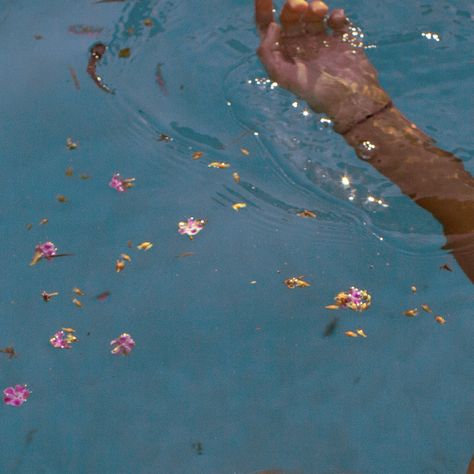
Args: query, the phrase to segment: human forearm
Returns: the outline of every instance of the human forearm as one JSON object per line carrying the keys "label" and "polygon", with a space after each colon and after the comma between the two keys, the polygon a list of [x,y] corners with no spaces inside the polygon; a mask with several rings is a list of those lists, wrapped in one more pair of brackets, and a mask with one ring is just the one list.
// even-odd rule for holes
{"label": "human forearm", "polygon": [[447,240],[446,248],[450,249],[472,281],[474,281],[474,179],[465,169],[461,160],[450,153],[436,147],[433,141],[403,116],[399,110],[394,107],[389,108],[360,123],[343,135],[348,144],[354,148],[358,156],[373,165],[378,171],[389,179],[416,203],[428,211],[442,224]]}

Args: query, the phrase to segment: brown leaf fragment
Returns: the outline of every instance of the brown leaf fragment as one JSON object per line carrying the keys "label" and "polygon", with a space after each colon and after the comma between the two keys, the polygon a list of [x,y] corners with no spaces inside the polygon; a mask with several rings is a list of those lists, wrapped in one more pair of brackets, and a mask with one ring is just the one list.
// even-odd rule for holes
{"label": "brown leaf fragment", "polygon": [[39,225],[43,225],[48,224],[49,220],[46,218],[42,218],[39,223]]}
{"label": "brown leaf fragment", "polygon": [[58,202],[62,203],[66,203],[67,201],[67,199],[65,195],[57,195],[56,198]]}
{"label": "brown leaf fragment", "polygon": [[451,267],[446,263],[442,265],[439,268],[443,270],[445,270],[451,272],[453,271]]}
{"label": "brown leaf fragment", "polygon": [[72,167],[68,167],[65,171],[65,175],[69,177],[73,176],[73,169]]}
{"label": "brown leaf fragment", "polygon": [[447,324],[446,323],[446,319],[439,315],[435,317],[436,322],[437,322],[441,325]]}
{"label": "brown leaf fragment", "polygon": [[297,216],[304,218],[315,218],[317,217],[316,213],[313,212],[305,209],[306,210],[301,211],[297,213]]}
{"label": "brown leaf fragment", "polygon": [[143,20],[143,24],[148,27],[152,27],[153,25],[153,20],[150,18],[146,18]]}
{"label": "brown leaf fragment", "polygon": [[424,311],[428,313],[432,313],[433,312],[430,307],[426,304],[422,304],[421,306]]}
{"label": "brown leaf fragment", "polygon": [[199,151],[197,151],[192,154],[192,158],[193,160],[197,160],[201,158],[203,156],[203,152]]}
{"label": "brown leaf fragment", "polygon": [[346,336],[354,338],[358,337],[358,334],[352,331],[346,331],[345,334]]}
{"label": "brown leaf fragment", "polygon": [[362,337],[367,338],[367,336],[363,329],[360,329],[360,328],[356,330],[357,334]]}
{"label": "brown leaf fragment", "polygon": [[408,317],[413,317],[417,315],[418,313],[417,307],[413,309],[405,310],[403,314]]}
{"label": "brown leaf fragment", "polygon": [[0,352],[6,354],[8,357],[8,359],[11,359],[17,356],[16,352],[13,346],[8,346],[4,348],[0,348]]}
{"label": "brown leaf fragment", "polygon": [[79,144],[73,141],[72,138],[68,137],[66,141],[66,145],[69,150],[74,150],[78,148]]}
{"label": "brown leaf fragment", "polygon": [[128,254],[122,253],[121,255],[122,259],[128,261],[126,262],[131,262],[132,260],[130,256]]}
{"label": "brown leaf fragment", "polygon": [[127,243],[127,247],[130,248],[134,247],[133,246],[133,244],[131,240],[130,239]]}
{"label": "brown leaf fragment", "polygon": [[248,149],[243,147],[240,150],[243,155],[248,156],[249,156],[250,153]]}
{"label": "brown leaf fragment", "polygon": [[80,288],[76,287],[74,287],[72,291],[77,295],[82,296],[85,294]]}
{"label": "brown leaf fragment", "polygon": [[62,330],[67,333],[74,333],[75,331],[74,329],[69,327],[65,327],[65,329],[63,326]]}
{"label": "brown leaf fragment", "polygon": [[82,307],[82,303],[76,298],[73,298],[72,301],[73,304],[80,308]]}
{"label": "brown leaf fragment", "polygon": [[77,90],[80,90],[80,83],[75,70],[70,65],[69,67],[69,71],[72,79]]}
{"label": "brown leaf fragment", "polygon": [[208,164],[209,169],[210,168],[225,169],[226,169],[230,167],[231,166],[229,163],[223,162],[212,162]]}
{"label": "brown leaf fragment", "polygon": [[336,305],[328,305],[324,307],[327,309],[332,310],[336,310],[340,309],[340,306]]}
{"label": "brown leaf fragment", "polygon": [[26,226],[26,228],[29,232],[32,228],[34,226],[30,223],[29,222]]}
{"label": "brown leaf fragment", "polygon": [[300,276],[296,277],[292,277],[285,280],[284,279],[284,283],[288,288],[293,289],[297,287],[309,287],[311,283],[309,283],[304,280],[303,281],[304,276]]}
{"label": "brown leaf fragment", "polygon": [[239,173],[235,172],[232,175],[233,178],[236,183],[239,183],[240,181],[240,177]]}
{"label": "brown leaf fragment", "polygon": [[[160,133],[159,138],[158,136],[158,141],[162,141],[169,142],[173,140],[170,136],[163,133]],[[194,158],[197,159],[199,158]]]}
{"label": "brown leaf fragment", "polygon": [[130,57],[131,53],[131,49],[127,47],[128,48],[124,48],[119,51],[118,56],[121,58],[126,58]]}
{"label": "brown leaf fragment", "polygon": [[58,292],[53,292],[49,293],[45,291],[44,290],[41,294],[42,298],[45,302],[49,302],[51,299],[59,294]]}
{"label": "brown leaf fragment", "polygon": [[90,179],[90,175],[86,174],[81,174],[80,177],[81,180],[86,180]]}
{"label": "brown leaf fragment", "polygon": [[105,291],[96,296],[96,299],[99,301],[105,301],[110,295],[111,294],[110,291]]}
{"label": "brown leaf fragment", "polygon": [[181,258],[193,256],[196,253],[192,252],[183,252],[176,256],[177,258]]}
{"label": "brown leaf fragment", "polygon": [[125,267],[125,261],[120,259],[119,258],[116,262],[115,269],[117,273],[122,271]]}

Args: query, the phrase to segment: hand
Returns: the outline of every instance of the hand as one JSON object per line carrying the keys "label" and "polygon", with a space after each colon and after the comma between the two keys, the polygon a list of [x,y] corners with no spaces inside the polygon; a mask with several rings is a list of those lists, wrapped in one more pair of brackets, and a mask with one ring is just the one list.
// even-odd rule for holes
{"label": "hand", "polygon": [[327,5],[321,1],[313,1],[309,4],[304,0],[287,0],[283,7],[280,17],[281,26],[274,22],[272,0],[255,0],[256,22],[261,35],[261,43],[257,52],[271,79],[304,99],[313,110],[327,114],[335,123],[336,132],[344,133],[364,118],[380,110],[389,103],[390,99],[378,82],[377,73],[365,54],[362,40],[363,34],[350,23],[342,9],[333,10],[326,20],[328,9]]}

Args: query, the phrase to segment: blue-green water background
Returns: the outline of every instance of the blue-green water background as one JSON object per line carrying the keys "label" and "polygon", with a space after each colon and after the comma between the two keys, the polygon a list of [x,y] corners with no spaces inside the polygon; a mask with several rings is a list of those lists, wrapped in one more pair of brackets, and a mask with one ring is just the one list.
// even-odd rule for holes
{"label": "blue-green water background", "polygon": [[[171,1],[146,0],[98,4],[82,0],[2,1],[0,7],[0,154],[2,166],[0,217],[1,247],[0,346],[15,345],[16,359],[0,358],[0,388],[19,383],[29,384],[33,395],[22,408],[0,407],[0,473],[163,473],[244,474],[271,468],[304,473],[463,473],[474,450],[473,334],[472,285],[449,255],[440,250],[443,240],[440,225],[365,163],[314,115],[302,116],[303,104],[293,107],[291,94],[258,83],[266,76],[254,53],[258,39],[253,27],[253,2],[241,0]],[[398,1],[341,0],[340,5],[363,29],[382,82],[400,108],[444,148],[457,154],[474,173],[474,136],[472,132],[473,48],[473,6],[471,1],[402,0]],[[324,310],[337,292],[354,285],[371,290],[373,306],[363,314]],[[89,46],[100,39],[110,47],[98,71],[117,94],[109,95],[98,89],[85,72]],[[47,239],[74,256],[28,266],[35,245]],[[54,350],[48,343],[49,337],[62,326],[74,327],[80,340],[71,351]],[[193,242],[177,234],[177,222],[189,216],[208,218],[209,224]],[[108,342],[126,330],[137,342],[129,358],[110,356]],[[115,171],[136,178],[136,187],[128,193],[116,193],[106,185]],[[429,313],[407,319],[401,312],[426,303],[448,320],[446,326],[437,325]],[[305,275],[311,288],[288,290],[281,281],[292,275]],[[76,35],[67,30],[76,23],[104,28],[98,36]],[[115,259],[124,251],[134,259],[120,275],[114,272]],[[81,310],[71,304],[75,285],[86,291]],[[149,253],[128,249],[128,242],[153,241]],[[349,339],[343,332],[363,326],[368,339]],[[301,219],[294,214],[304,208],[315,210],[318,219]],[[154,79],[158,62],[167,87],[167,96]],[[208,169],[209,161],[230,161],[230,170]],[[61,293],[47,305],[40,298],[42,289]],[[386,200],[388,209],[366,202],[369,193]],[[326,326],[338,317],[335,333],[324,338]],[[77,151],[66,150],[66,137],[80,142]],[[237,214],[230,205],[244,200],[249,206]],[[76,90],[68,68],[76,70],[81,90]],[[131,58],[118,58],[119,49],[131,47]],[[93,297],[106,289],[112,293],[106,302]],[[343,173],[352,177],[350,189],[340,184]],[[440,42],[422,36],[423,31],[439,33]],[[161,132],[174,138],[170,143],[156,140]],[[190,158],[194,151],[205,152],[198,162]],[[241,184],[233,182],[231,172],[240,172]],[[56,195],[65,194],[70,202],[57,203]],[[68,165],[75,169],[72,178],[64,175]],[[447,261],[454,272],[438,270]],[[191,257],[176,258],[182,252],[195,252]],[[142,24],[150,16],[153,28]]]}

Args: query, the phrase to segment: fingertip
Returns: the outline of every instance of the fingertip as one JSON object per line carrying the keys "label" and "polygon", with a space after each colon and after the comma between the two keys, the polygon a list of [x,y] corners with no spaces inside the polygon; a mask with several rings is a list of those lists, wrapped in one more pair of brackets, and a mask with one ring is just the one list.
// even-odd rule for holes
{"label": "fingertip", "polygon": [[331,12],[331,13],[328,19],[328,25],[334,30],[340,30],[345,28],[348,23],[348,20],[343,9],[336,9]]}
{"label": "fingertip", "polygon": [[266,30],[273,21],[273,5],[272,0],[255,0],[255,18],[258,29],[262,32]]}
{"label": "fingertip", "polygon": [[308,8],[308,3],[304,0],[287,0],[283,7],[280,17],[281,23],[293,23],[299,21],[303,15],[304,15]]}

